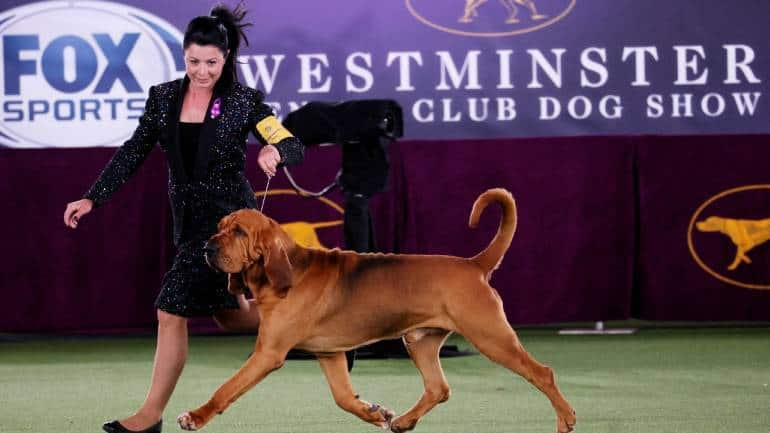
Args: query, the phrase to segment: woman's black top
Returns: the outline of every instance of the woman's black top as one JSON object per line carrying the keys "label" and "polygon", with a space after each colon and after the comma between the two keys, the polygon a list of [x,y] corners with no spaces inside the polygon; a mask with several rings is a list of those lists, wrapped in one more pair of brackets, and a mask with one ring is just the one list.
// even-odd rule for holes
{"label": "woman's black top", "polygon": [[[182,156],[185,172],[189,175],[194,173],[197,150],[202,123],[197,123],[181,122],[179,123],[180,149]],[[194,179],[194,175],[189,177]]]}

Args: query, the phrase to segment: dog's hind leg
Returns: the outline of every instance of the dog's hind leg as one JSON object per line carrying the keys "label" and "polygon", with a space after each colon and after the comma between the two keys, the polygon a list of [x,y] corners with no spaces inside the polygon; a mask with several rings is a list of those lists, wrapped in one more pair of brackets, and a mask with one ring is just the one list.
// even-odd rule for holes
{"label": "dog's hind leg", "polygon": [[522,346],[515,332],[508,323],[503,310],[502,303],[494,289],[487,287],[472,296],[473,301],[453,306],[451,315],[457,327],[457,331],[463,335],[481,352],[491,360],[507,368],[523,377],[548,397],[557,414],[557,432],[564,433],[572,431],[576,422],[575,411],[563,396],[556,383],[554,373],[552,369],[537,362]]}
{"label": "dog's hind leg", "polygon": [[390,428],[390,423],[395,413],[377,404],[373,404],[360,399],[353,389],[347,369],[347,361],[344,352],[340,352],[327,355],[318,355],[319,362],[328,382],[335,401],[340,408],[357,416],[363,420],[384,429]]}
{"label": "dog's hind leg", "polygon": [[395,433],[400,433],[413,429],[420,418],[432,409],[438,404],[448,400],[450,396],[450,389],[440,364],[439,354],[441,346],[450,334],[450,331],[442,330],[437,330],[427,334],[416,333],[414,337],[409,333],[403,338],[411,358],[422,375],[425,389],[421,397],[413,407],[393,421],[390,429]]}

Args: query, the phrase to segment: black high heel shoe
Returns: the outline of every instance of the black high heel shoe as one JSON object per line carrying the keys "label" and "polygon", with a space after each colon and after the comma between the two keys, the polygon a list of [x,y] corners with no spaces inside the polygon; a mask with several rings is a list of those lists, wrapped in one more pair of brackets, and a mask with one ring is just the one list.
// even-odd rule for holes
{"label": "black high heel shoe", "polygon": [[162,420],[151,426],[146,429],[139,431],[130,430],[126,428],[117,420],[115,420],[108,422],[104,423],[102,427],[105,432],[110,433],[161,433],[162,429]]}

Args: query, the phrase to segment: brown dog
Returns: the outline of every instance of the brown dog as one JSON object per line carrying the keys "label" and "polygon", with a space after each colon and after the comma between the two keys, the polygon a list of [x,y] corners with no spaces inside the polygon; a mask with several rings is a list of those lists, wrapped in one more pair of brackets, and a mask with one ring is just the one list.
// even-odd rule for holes
{"label": "brown dog", "polygon": [[[229,274],[229,289],[233,294],[249,290],[257,302],[261,323],[254,353],[240,370],[216,391],[210,400],[200,407],[179,416],[178,423],[183,429],[194,430],[202,427],[270,373],[281,367],[289,349],[299,348],[316,354],[336,402],[341,408],[376,426],[396,432],[411,430],[423,415],[450,396],[450,389],[439,362],[439,349],[452,331],[462,334],[487,357],[522,376],[545,394],[556,411],[558,433],[571,432],[576,421],[575,413],[556,385],[553,371],[533,359],[523,348],[505,316],[499,295],[488,283],[491,273],[499,264],[512,239],[516,225],[516,208],[511,194],[501,188],[485,191],[474,203],[469,225],[475,227],[484,208],[494,200],[502,205],[503,215],[497,234],[486,249],[472,258],[420,255],[358,254],[350,251],[309,249],[297,246],[275,221],[254,210],[241,210],[225,217],[219,224],[219,231],[207,244],[207,259],[212,266]],[[345,351],[383,339],[403,337],[411,357],[423,377],[425,390],[418,402],[404,414],[394,419],[394,413],[381,406],[361,400],[353,389],[346,367]]]}

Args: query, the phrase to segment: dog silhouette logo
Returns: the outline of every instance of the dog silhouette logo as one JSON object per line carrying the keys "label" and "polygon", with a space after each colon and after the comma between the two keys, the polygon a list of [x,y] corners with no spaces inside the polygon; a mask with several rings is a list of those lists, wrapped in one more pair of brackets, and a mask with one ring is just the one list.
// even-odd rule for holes
{"label": "dog silhouette logo", "polygon": [[[299,221],[285,222],[287,223],[280,222],[281,228],[298,244],[304,247],[323,249],[328,249],[321,241],[318,234],[318,230],[333,227],[342,226],[343,220],[336,220],[317,222]],[[344,214],[344,210],[340,205],[325,197],[318,197],[316,200],[330,207],[340,214]],[[268,196],[279,195],[300,196],[296,191],[289,189],[279,189],[266,192]],[[255,195],[259,200],[265,196],[264,192],[256,192]]]}
{"label": "dog silhouette logo", "polygon": [[[537,21],[545,19],[549,16],[539,13],[534,0],[498,0],[507,13],[505,23],[510,24],[514,24],[519,23],[518,12],[519,6],[529,9],[531,19]],[[466,0],[463,15],[459,18],[458,22],[463,23],[471,23],[478,15],[478,9],[489,0]]]}
{"label": "dog silhouette logo", "polygon": [[770,185],[748,185],[727,190],[715,195],[702,204],[693,215],[688,228],[687,241],[691,255],[697,264],[707,273],[723,282],[740,287],[754,289],[770,289],[770,218],[766,217],[770,210],[757,204],[766,203],[770,200]]}
{"label": "dog silhouette logo", "polygon": [[718,232],[727,236],[737,249],[735,257],[732,263],[728,266],[728,270],[734,270],[742,263],[752,264],[751,259],[745,254],[750,250],[770,240],[770,218],[759,220],[749,220],[725,218],[716,216],[712,216],[696,224],[697,229],[703,232]]}
{"label": "dog silhouette logo", "polygon": [[543,29],[561,20],[571,12],[576,4],[577,0],[449,0],[445,1],[427,0],[405,0],[405,5],[413,17],[423,24],[440,31],[463,36],[486,37],[496,37],[517,35]]}

